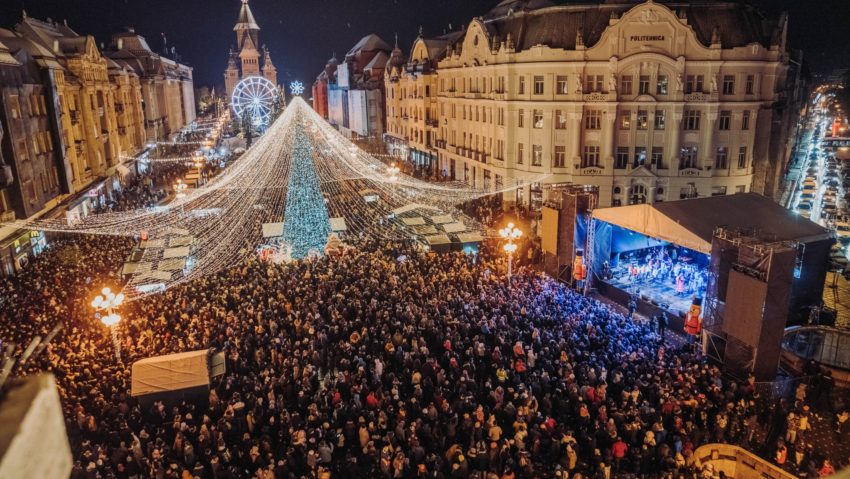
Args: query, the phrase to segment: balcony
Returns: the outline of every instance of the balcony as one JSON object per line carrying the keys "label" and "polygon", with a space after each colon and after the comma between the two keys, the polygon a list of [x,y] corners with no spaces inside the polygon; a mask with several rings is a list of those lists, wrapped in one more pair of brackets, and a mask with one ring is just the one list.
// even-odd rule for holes
{"label": "balcony", "polygon": [[716,101],[718,100],[718,93],[693,92],[691,93],[686,93],[684,96],[684,101],[691,103],[698,103]]}
{"label": "balcony", "polygon": [[614,93],[606,92],[588,92],[583,95],[583,100],[586,102],[602,102],[613,101],[616,99],[616,95]]}
{"label": "balcony", "polygon": [[698,177],[702,176],[703,171],[701,168],[691,167],[680,168],[678,174],[678,175],[684,177]]}

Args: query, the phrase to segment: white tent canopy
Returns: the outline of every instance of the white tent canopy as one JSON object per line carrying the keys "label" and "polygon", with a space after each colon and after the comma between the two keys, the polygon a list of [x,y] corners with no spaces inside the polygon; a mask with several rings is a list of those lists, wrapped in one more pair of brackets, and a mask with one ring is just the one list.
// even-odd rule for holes
{"label": "white tent canopy", "polygon": [[665,215],[649,204],[640,204],[620,207],[597,209],[593,211],[593,219],[602,221],[655,238],[707,254],[711,254],[711,242],[706,241],[671,218]]}
{"label": "white tent canopy", "polygon": [[137,361],[132,365],[131,386],[131,395],[135,396],[172,391],[208,385],[210,376],[207,357],[208,350],[194,351],[147,358]]}

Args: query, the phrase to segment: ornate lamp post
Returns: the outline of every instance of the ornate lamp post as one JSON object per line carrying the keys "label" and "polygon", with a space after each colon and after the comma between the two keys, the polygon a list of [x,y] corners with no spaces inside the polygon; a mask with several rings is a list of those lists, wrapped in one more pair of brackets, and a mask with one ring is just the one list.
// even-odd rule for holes
{"label": "ornate lamp post", "polygon": [[387,166],[386,172],[388,179],[392,184],[392,193],[394,197],[395,191],[395,183],[397,182],[399,173],[400,173],[400,168],[398,168],[394,162],[388,167]]}
{"label": "ornate lamp post", "polygon": [[109,287],[104,287],[101,292],[103,294],[95,297],[91,304],[96,311],[95,318],[99,320],[110,329],[111,334],[115,350],[116,358],[121,362],[120,342],[118,338],[117,325],[121,321],[121,316],[114,309],[121,305],[124,299],[123,293],[113,294]]}
{"label": "ornate lamp post", "polygon": [[509,223],[505,228],[499,230],[499,234],[506,242],[503,247],[508,257],[508,281],[510,281],[512,274],[512,259],[513,255],[517,249],[517,245],[514,241],[518,240],[522,235],[522,231],[515,227],[513,223]]}

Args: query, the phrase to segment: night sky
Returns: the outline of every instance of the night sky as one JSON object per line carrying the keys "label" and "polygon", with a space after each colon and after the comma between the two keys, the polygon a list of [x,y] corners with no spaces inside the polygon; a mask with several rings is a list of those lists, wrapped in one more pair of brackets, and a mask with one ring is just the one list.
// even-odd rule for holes
{"label": "night sky", "polygon": [[[375,32],[391,45],[397,31],[402,49],[407,52],[421,25],[426,36],[441,34],[450,24],[455,28],[492,8],[499,0],[251,0],[250,4],[261,30],[260,39],[271,51],[281,84],[298,79],[309,85],[334,51],[341,57],[362,35]],[[222,84],[222,73],[226,63],[226,53],[236,40],[232,30],[240,8],[240,0],[1,0],[0,5],[0,27],[10,28],[21,19],[21,10],[26,9],[29,16],[41,19],[67,20],[77,33],[94,35],[98,42],[108,42],[111,34],[131,25],[145,37],[155,52],[162,48],[162,33],[166,34],[168,46],[175,46],[183,61],[194,67],[196,86]],[[803,50],[813,72],[828,72],[833,68],[850,65],[850,49],[846,48],[846,38],[850,32],[850,11],[847,0],[751,0],[771,13],[787,10],[791,13],[792,45]]]}

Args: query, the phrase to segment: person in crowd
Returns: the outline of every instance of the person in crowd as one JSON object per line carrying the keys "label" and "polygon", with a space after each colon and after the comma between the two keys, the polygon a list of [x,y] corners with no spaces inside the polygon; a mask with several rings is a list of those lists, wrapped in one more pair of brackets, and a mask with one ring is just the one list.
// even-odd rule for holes
{"label": "person in crowd", "polygon": [[[767,436],[763,426],[774,413],[785,419],[788,409],[775,412],[750,384],[723,376],[720,369],[689,349],[667,350],[656,342],[658,331],[644,321],[633,321],[611,305],[589,298],[530,268],[518,268],[513,282],[503,281],[507,263],[495,245],[484,244],[478,255],[424,253],[414,242],[352,237],[342,253],[280,264],[253,258],[218,272],[122,305],[118,334],[124,362],[116,360],[109,332],[95,317],[89,303],[103,285],[118,290],[124,282],[117,272],[135,243],[131,237],[59,237],[18,276],[0,280],[0,339],[23,345],[64,321],[62,332],[35,358],[14,372],[18,375],[50,370],[56,377],[74,460],[72,479],[139,477],[221,479],[244,478],[401,478],[694,477],[701,472],[694,459],[695,448],[715,440],[750,446]],[[225,353],[226,373],[212,383],[206,401],[158,401],[145,407],[129,394],[130,364],[145,357],[210,348]],[[825,470],[818,454],[802,460],[803,467]],[[775,462],[786,463],[785,443],[779,443]]]}

